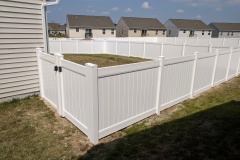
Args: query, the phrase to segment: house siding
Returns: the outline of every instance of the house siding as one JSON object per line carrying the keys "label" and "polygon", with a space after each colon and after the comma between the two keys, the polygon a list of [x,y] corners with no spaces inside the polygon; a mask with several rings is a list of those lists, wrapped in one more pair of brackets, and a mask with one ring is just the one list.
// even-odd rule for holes
{"label": "house siding", "polygon": [[39,92],[39,79],[38,75],[36,54],[35,51],[37,47],[43,48],[44,45],[43,42],[42,17],[41,12],[41,6],[46,0],[30,0],[32,1],[24,0],[0,0],[0,39],[0,102],[11,99],[11,98],[20,97],[20,98],[29,95],[34,94]]}
{"label": "house siding", "polygon": [[[167,37],[178,37],[178,31],[179,31],[177,27],[170,21],[168,21],[165,23],[165,27],[167,28]],[[171,30],[171,34],[169,34],[170,32]]]}
{"label": "house siding", "polygon": [[[204,35],[202,35],[203,31],[194,31],[194,37],[195,37],[210,38],[212,34],[212,31],[210,31],[210,35],[208,35],[209,31],[204,31]],[[180,30],[179,33],[179,37],[189,37],[190,33],[190,30],[186,30],[184,34],[184,30]]]}
{"label": "house siding", "polygon": [[[92,29],[93,38],[103,38],[112,37],[116,37],[116,31],[114,28],[114,34],[111,34],[111,29],[105,29],[105,34],[103,34],[103,29]],[[79,32],[76,32],[76,28],[71,28],[69,29],[68,30],[68,37],[71,38],[85,38],[85,29],[81,28],[79,28]]]}
{"label": "house siding", "polygon": [[[147,37],[166,37],[166,31],[164,35],[163,33],[163,30],[158,30],[158,34],[156,34],[156,30],[147,30],[146,38]],[[142,30],[138,29],[136,29],[136,33],[134,33],[134,29],[129,29],[128,32],[129,37],[141,37]]]}
{"label": "house siding", "polygon": [[128,37],[129,35],[128,29],[129,31],[129,29],[127,25],[123,19],[121,18],[117,25],[116,32],[116,36],[119,37]]}

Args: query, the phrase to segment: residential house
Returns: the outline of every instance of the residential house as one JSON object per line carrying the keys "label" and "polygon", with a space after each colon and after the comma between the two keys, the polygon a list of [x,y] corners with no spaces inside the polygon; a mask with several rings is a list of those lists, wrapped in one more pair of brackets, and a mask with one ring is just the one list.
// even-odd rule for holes
{"label": "residential house", "polygon": [[57,23],[52,22],[54,23],[48,23],[48,31],[49,37],[65,37],[66,35],[66,24],[62,25]]}
{"label": "residential house", "polygon": [[122,17],[119,21],[117,25],[117,37],[165,37],[166,35],[166,28],[158,19],[154,18],[146,18],[128,17]]}
{"label": "residential house", "polygon": [[240,23],[210,23],[209,25],[213,30],[212,38],[213,37],[217,38],[215,37],[224,38],[222,37],[229,38],[240,38]]}
{"label": "residential house", "polygon": [[113,22],[109,16],[97,16],[77,15],[67,15],[67,24],[66,29],[67,37],[72,38],[91,38],[116,37],[116,28]]}
{"label": "residential house", "polygon": [[170,37],[201,37],[210,38],[212,34],[212,28],[211,28],[206,24],[200,20],[179,19],[170,19],[165,23],[165,27],[167,28],[167,36]]}
{"label": "residential house", "polygon": [[1,17],[0,24],[0,102],[12,99],[13,98],[21,98],[30,95],[34,94],[39,93],[39,80],[37,64],[36,52],[36,48],[44,48],[44,40],[43,21],[43,17],[41,8],[42,4],[47,2],[44,0],[34,0],[28,1],[24,0],[0,0],[0,13]]}

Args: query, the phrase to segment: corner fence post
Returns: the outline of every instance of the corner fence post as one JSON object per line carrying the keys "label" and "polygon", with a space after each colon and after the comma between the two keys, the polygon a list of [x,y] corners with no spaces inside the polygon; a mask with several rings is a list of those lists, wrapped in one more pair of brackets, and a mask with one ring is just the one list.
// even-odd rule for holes
{"label": "corner fence post", "polygon": [[62,104],[62,99],[64,99],[64,97],[62,97],[62,92],[61,79],[60,77],[61,71],[59,71],[63,69],[60,69],[61,65],[60,63],[60,59],[64,58],[62,57],[64,56],[59,53],[54,53],[55,65],[58,68],[56,73],[54,74],[56,74],[57,84],[57,92],[58,96],[57,100],[58,98],[57,110],[59,115],[63,117],[64,117],[63,113]]}
{"label": "corner fence post", "polygon": [[99,111],[98,92],[98,66],[94,64],[88,63],[85,64],[86,68],[86,107],[88,110],[88,116],[87,114],[88,120],[88,127],[87,125],[88,131],[88,136],[90,140],[93,144],[97,144],[99,140]]}
{"label": "corner fence post", "polygon": [[163,93],[162,88],[163,85],[162,81],[163,83],[164,68],[165,62],[165,58],[164,56],[160,56],[159,59],[160,61],[159,62],[160,64],[158,72],[157,86],[156,101],[156,114],[159,115],[160,113],[161,102],[161,98]]}
{"label": "corner fence post", "polygon": [[219,54],[219,49],[216,49],[216,58],[215,59],[213,71],[212,80],[211,86],[213,87],[214,85],[216,72],[218,60]]}
{"label": "corner fence post", "polygon": [[228,81],[229,74],[231,63],[232,55],[233,51],[233,47],[230,47],[230,53],[228,63],[226,75],[225,81]]}
{"label": "corner fence post", "polygon": [[43,81],[42,74],[43,74],[42,71],[42,66],[41,62],[40,55],[42,51],[41,52],[41,48],[36,48],[37,61],[38,67],[39,82],[40,88],[40,95],[43,99],[44,95]]}
{"label": "corner fence post", "polygon": [[190,94],[190,98],[192,99],[194,95],[194,86],[195,82],[196,70],[198,58],[198,52],[195,52],[194,54],[195,56],[193,68],[192,77],[191,85]]}

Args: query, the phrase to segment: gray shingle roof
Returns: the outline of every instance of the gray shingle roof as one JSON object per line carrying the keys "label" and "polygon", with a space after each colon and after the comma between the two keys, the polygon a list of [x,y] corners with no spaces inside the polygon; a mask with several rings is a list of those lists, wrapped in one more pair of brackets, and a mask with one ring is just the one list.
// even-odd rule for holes
{"label": "gray shingle roof", "polygon": [[212,30],[212,28],[211,28],[206,24],[200,20],[196,20],[180,19],[169,19],[174,25],[180,29],[193,30]]}
{"label": "gray shingle roof", "polygon": [[216,22],[209,24],[211,25],[212,24],[214,26],[220,31],[240,31],[240,23],[214,23]]}
{"label": "gray shingle roof", "polygon": [[88,28],[116,28],[113,22],[110,17],[106,16],[95,16],[79,15],[67,15],[67,19],[70,27]]}
{"label": "gray shingle roof", "polygon": [[158,19],[154,18],[145,18],[129,17],[122,17],[122,18],[125,22],[129,28],[134,29],[166,29],[166,28]]}

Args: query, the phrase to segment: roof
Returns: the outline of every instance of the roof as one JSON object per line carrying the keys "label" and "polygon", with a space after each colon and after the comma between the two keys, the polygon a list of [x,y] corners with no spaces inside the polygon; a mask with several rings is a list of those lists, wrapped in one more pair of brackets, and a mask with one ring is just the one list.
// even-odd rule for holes
{"label": "roof", "polygon": [[116,28],[116,27],[113,22],[109,16],[96,16],[78,15],[67,15],[67,18],[69,26],[70,27],[88,28]]}
{"label": "roof", "polygon": [[209,26],[200,20],[196,20],[184,19],[169,19],[169,21],[171,21],[174,25],[180,29],[191,30],[213,30],[213,29],[209,27]]}
{"label": "roof", "polygon": [[60,31],[65,31],[66,29],[66,24],[62,25],[61,25],[57,23],[48,23],[48,28],[49,30]]}
{"label": "roof", "polygon": [[218,23],[214,22],[214,23],[209,24],[212,25],[220,31],[240,31],[240,23]]}
{"label": "roof", "polygon": [[122,18],[125,22],[129,28],[134,29],[166,29],[166,28],[158,19],[154,18],[145,18],[129,17],[122,17]]}

